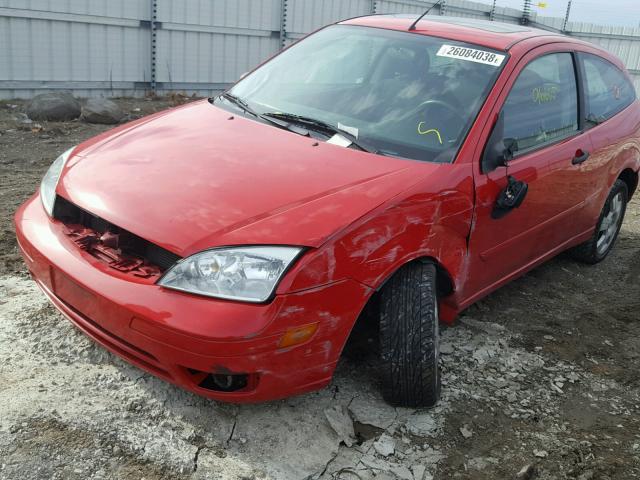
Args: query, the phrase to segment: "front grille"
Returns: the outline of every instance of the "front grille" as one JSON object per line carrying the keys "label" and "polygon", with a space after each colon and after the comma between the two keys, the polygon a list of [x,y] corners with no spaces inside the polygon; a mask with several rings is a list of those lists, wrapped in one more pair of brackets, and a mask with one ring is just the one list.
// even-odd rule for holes
{"label": "front grille", "polygon": [[163,248],[117,226],[91,213],[84,210],[60,196],[57,195],[54,210],[54,218],[69,226],[82,226],[101,235],[107,233],[115,236],[115,241],[114,251],[121,252],[126,255],[139,258],[163,271],[167,270],[177,262],[181,257]]}

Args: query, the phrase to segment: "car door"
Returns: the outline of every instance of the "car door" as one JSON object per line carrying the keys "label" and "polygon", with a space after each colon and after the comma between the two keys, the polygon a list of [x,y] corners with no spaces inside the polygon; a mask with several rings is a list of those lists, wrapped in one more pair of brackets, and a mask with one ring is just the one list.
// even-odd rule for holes
{"label": "car door", "polygon": [[[559,171],[575,168],[575,159],[590,149],[589,138],[583,134],[579,120],[579,98],[576,55],[560,45],[541,47],[531,52],[522,59],[498,98],[491,118],[497,118],[501,112],[504,120],[504,139],[516,139],[517,150],[506,168],[502,166],[486,172],[481,171],[479,158],[475,167],[476,197],[475,223],[471,233],[469,247],[471,264],[465,292],[469,301],[480,297],[520,273],[540,259],[559,250],[580,232],[580,226],[574,221],[584,203],[583,189],[564,185],[559,176]],[[528,184],[528,192],[521,206],[498,218],[493,217],[496,200],[507,184],[508,175]]]}

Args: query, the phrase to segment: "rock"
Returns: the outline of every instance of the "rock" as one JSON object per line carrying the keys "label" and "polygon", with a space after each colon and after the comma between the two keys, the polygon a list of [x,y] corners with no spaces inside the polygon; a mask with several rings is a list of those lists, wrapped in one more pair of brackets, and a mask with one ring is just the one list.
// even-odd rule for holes
{"label": "rock", "polygon": [[565,392],[560,388],[561,387],[555,384],[556,383],[551,382],[551,386],[553,390],[560,394],[562,394]]}
{"label": "rock", "polygon": [[[219,452],[214,449],[208,448],[203,448],[199,453],[197,459],[196,470],[191,478],[195,480],[208,480],[212,478],[255,478],[253,470],[250,465],[233,458],[226,457],[222,458]],[[216,475],[211,475],[213,471]]]}
{"label": "rock", "polygon": [[438,423],[434,415],[427,413],[414,413],[407,418],[406,427],[409,432],[414,435],[423,437],[426,436],[434,436],[436,433],[439,427]]}
{"label": "rock", "polygon": [[413,479],[416,480],[422,480],[425,478],[426,468],[424,465],[413,465],[411,468],[413,475]]}
{"label": "rock", "polygon": [[499,462],[497,458],[491,457],[476,457],[469,460],[467,464],[470,469],[480,471],[485,469],[491,465],[497,465]]}
{"label": "rock", "polygon": [[479,321],[468,317],[460,317],[459,322],[469,327],[478,329],[483,331],[488,334],[495,335],[503,334],[505,330],[506,330],[504,326],[495,323]]}
{"label": "rock", "polygon": [[399,479],[406,480],[412,480],[414,479],[413,475],[409,469],[405,466],[403,465],[399,465],[401,466],[395,466],[391,468],[391,472],[396,475]]}
{"label": "rock", "polygon": [[516,480],[529,480],[533,479],[536,474],[536,470],[534,464],[530,464],[525,466],[516,474]]}
{"label": "rock", "polygon": [[389,464],[384,461],[379,459],[372,455],[364,455],[359,461],[366,467],[375,470],[386,470]]}
{"label": "rock", "polygon": [[491,358],[495,356],[495,352],[493,349],[485,347],[479,347],[477,350],[473,351],[472,356],[478,363],[479,365],[483,365],[487,363]]}
{"label": "rock", "polygon": [[347,447],[351,447],[355,441],[355,433],[352,420],[346,408],[341,405],[336,405],[332,407],[325,409],[324,413],[331,427],[336,433],[342,442],[344,442]]}
{"label": "rock", "polygon": [[397,414],[395,409],[377,397],[373,396],[361,395],[353,400],[349,406],[349,410],[355,421],[378,428],[385,430],[391,426],[396,418]]}
{"label": "rock", "polygon": [[594,471],[590,470],[588,470],[584,472],[578,477],[578,480],[592,480],[595,476],[595,475]]}
{"label": "rock", "polygon": [[123,120],[125,116],[124,112],[120,108],[117,104],[110,100],[102,98],[93,98],[88,100],[82,109],[82,120],[89,123],[100,124],[116,124]]}
{"label": "rock", "polygon": [[397,478],[396,476],[389,472],[381,472],[374,477],[375,480],[396,480]]}
{"label": "rock", "polygon": [[460,432],[465,439],[471,438],[473,434],[473,432],[469,429],[467,425],[464,425],[464,426],[460,428]]}
{"label": "rock", "polygon": [[544,450],[534,450],[533,452],[535,457],[541,458],[545,458],[548,456],[548,452]]}
{"label": "rock", "polygon": [[374,448],[377,453],[385,457],[392,455],[395,451],[395,443],[393,438],[386,434],[382,434],[378,439],[373,445]]}
{"label": "rock", "polygon": [[442,342],[440,346],[440,353],[444,355],[452,355],[455,351],[455,349],[452,343],[446,343]]}
{"label": "rock", "polygon": [[19,124],[22,125],[31,125],[33,122],[26,114],[22,113],[17,113],[14,117],[14,121]]}
{"label": "rock", "polygon": [[159,459],[166,459],[166,465],[170,465],[174,468],[179,469],[188,470],[192,468],[194,459],[198,448],[184,439],[175,437],[171,438],[155,432],[150,434],[141,449],[143,452],[142,457],[150,461],[159,461]]}
{"label": "rock", "polygon": [[28,106],[26,111],[29,118],[33,120],[66,121],[75,119],[79,117],[81,113],[81,106],[77,99],[70,94],[65,92],[52,92],[38,95],[32,99]]}
{"label": "rock", "polygon": [[422,462],[428,465],[435,465],[445,458],[445,455],[439,451],[429,447],[424,449],[423,455]]}

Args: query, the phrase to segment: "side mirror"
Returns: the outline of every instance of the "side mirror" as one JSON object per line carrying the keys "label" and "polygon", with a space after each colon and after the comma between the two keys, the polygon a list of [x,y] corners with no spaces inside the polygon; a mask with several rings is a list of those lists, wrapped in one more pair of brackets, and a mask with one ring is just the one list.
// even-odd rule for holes
{"label": "side mirror", "polygon": [[491,214],[493,219],[499,219],[503,217],[512,210],[520,207],[528,193],[528,184],[525,182],[516,180],[513,176],[508,176],[508,181],[507,185],[500,193],[497,199]]}
{"label": "side mirror", "polygon": [[504,138],[504,113],[501,111],[486,145],[481,164],[482,173],[488,173],[501,166],[506,166],[509,160],[513,159],[514,155],[518,150],[517,140],[513,138]]}
{"label": "side mirror", "polygon": [[508,162],[514,158],[514,154],[518,151],[518,144],[516,138],[505,138],[503,141],[504,148],[503,153],[503,165],[506,166]]}

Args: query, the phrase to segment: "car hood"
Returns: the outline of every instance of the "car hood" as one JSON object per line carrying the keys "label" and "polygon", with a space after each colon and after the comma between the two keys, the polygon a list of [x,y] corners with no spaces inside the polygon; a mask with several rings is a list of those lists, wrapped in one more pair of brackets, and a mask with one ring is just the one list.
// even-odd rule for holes
{"label": "car hood", "polygon": [[80,207],[114,224],[180,255],[188,255],[214,246],[247,244],[282,244],[308,246],[319,246],[331,235],[414,183],[427,164],[374,155],[321,142],[230,113],[203,101],[161,113],[118,128],[80,145],[65,167],[58,186],[58,193]]}

